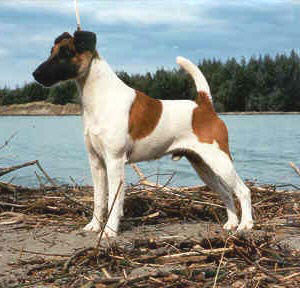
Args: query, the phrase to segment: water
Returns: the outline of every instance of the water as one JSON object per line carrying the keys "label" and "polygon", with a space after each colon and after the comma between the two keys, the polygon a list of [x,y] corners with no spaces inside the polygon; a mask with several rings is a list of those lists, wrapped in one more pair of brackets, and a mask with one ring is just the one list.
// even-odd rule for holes
{"label": "water", "polygon": [[[6,147],[0,150],[0,168],[21,164],[28,161],[38,160],[49,175],[61,183],[72,183],[71,177],[78,184],[92,184],[88,161],[83,139],[81,118],[76,116],[62,117],[23,117],[0,117],[0,147],[13,133],[17,133]],[[236,169],[242,178],[262,183],[283,184],[292,184],[300,186],[300,178],[288,165],[291,160],[300,166],[300,115],[225,115],[221,117],[226,123],[229,129],[231,150],[235,163]],[[154,175],[150,179],[154,182],[158,181],[163,184],[170,179],[172,185],[182,186],[187,185],[199,185],[200,181],[187,161],[183,159],[178,162],[173,162],[168,156],[158,160],[139,164],[146,176]],[[38,182],[35,172],[40,173],[36,167],[28,167],[2,177],[0,181],[12,181],[12,183],[28,186],[37,186]],[[126,183],[133,183],[137,182],[137,177],[130,167],[126,167]]]}

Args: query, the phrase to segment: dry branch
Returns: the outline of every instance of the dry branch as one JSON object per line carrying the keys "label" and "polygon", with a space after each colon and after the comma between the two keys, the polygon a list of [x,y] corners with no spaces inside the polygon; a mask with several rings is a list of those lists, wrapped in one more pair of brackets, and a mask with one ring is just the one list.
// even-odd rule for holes
{"label": "dry branch", "polygon": [[182,193],[182,192],[196,190],[203,188],[202,186],[183,187],[178,188],[176,187],[165,187],[168,185],[162,185],[149,181],[145,175],[143,173],[139,167],[135,164],[130,164],[130,165],[139,177],[140,179],[139,183],[144,186],[154,188],[158,190],[167,191],[165,192],[170,192],[174,191]]}
{"label": "dry branch", "polygon": [[26,163],[19,165],[14,166],[7,168],[0,168],[0,177],[7,174],[17,170],[21,169],[25,167],[32,166],[36,164],[37,164],[38,161],[36,160],[34,161],[26,162]]}
{"label": "dry branch", "polygon": [[4,218],[10,217],[11,219],[7,221],[0,221],[0,225],[8,225],[17,224],[23,221],[26,216],[24,214],[12,212],[4,212],[0,214],[0,220],[2,216],[3,217],[6,217]]}
{"label": "dry branch", "polygon": [[300,169],[292,162],[289,163],[291,167],[295,170],[295,171],[300,177]]}

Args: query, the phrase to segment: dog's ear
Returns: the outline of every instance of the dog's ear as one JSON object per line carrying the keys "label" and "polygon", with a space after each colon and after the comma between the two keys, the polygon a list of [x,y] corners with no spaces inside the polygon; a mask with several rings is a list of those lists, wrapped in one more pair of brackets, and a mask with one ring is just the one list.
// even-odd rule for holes
{"label": "dog's ear", "polygon": [[65,32],[56,38],[54,43],[56,44],[60,42],[64,39],[69,39],[73,37],[67,32]]}
{"label": "dog's ear", "polygon": [[87,51],[94,52],[96,48],[96,34],[92,32],[86,31],[76,31],[74,34],[74,42],[75,48],[78,53],[82,53],[85,51]]}

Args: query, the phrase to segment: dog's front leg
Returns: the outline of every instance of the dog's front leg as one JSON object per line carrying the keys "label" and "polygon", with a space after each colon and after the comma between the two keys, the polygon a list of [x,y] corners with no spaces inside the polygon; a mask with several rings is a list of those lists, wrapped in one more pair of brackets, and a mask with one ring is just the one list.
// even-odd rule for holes
{"label": "dog's front leg", "polygon": [[[106,161],[107,172],[108,180],[109,193],[108,204],[108,211],[112,210],[105,228],[105,235],[109,237],[116,237],[117,235],[120,219],[123,213],[124,193],[124,175],[125,157],[116,157],[109,157]],[[116,198],[116,193],[119,195]]]}
{"label": "dog's front leg", "polygon": [[86,231],[90,231],[99,232],[101,229],[105,220],[104,217],[106,214],[108,202],[108,193],[107,174],[106,167],[104,161],[104,159],[95,152],[90,144],[89,137],[86,140],[86,147],[87,145],[89,159],[94,187],[94,208],[93,217],[90,223],[85,226],[84,229]]}

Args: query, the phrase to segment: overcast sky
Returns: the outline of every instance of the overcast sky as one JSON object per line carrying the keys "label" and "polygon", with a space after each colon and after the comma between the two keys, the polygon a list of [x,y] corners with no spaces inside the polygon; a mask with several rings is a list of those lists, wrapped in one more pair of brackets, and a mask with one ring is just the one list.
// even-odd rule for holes
{"label": "overcast sky", "polygon": [[[112,66],[116,70],[124,70],[130,73],[139,73],[152,72],[161,67],[171,68],[176,67],[175,57],[181,55],[189,58],[197,63],[204,58],[215,58],[223,60],[234,57],[240,60],[243,56],[247,58],[264,54],[289,53],[293,48],[299,53],[300,43],[300,0],[180,0],[157,1],[145,0],[78,0],[81,19],[82,29],[96,32],[98,37],[97,50]],[[65,31],[72,33],[76,30],[76,22],[73,0],[0,0],[0,87],[7,86],[12,87],[33,81],[31,73],[38,64],[49,56],[50,49],[56,36]]]}

